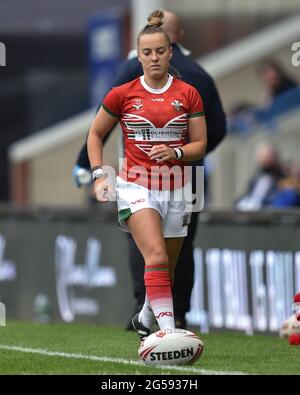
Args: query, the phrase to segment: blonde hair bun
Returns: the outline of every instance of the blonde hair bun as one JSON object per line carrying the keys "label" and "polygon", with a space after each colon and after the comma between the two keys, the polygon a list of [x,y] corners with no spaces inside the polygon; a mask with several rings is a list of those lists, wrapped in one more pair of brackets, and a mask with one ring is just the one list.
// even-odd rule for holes
{"label": "blonde hair bun", "polygon": [[163,24],[163,22],[164,14],[162,10],[155,10],[149,15],[148,20],[148,25],[151,26],[162,26]]}

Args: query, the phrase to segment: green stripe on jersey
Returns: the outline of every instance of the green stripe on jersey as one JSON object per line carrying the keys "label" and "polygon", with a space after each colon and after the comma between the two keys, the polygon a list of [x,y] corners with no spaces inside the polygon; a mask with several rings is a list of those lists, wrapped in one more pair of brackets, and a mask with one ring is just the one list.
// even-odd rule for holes
{"label": "green stripe on jersey", "polygon": [[203,116],[205,115],[205,112],[196,112],[198,113],[195,113],[188,115],[189,120],[191,118],[193,118]]}
{"label": "green stripe on jersey", "polygon": [[106,112],[113,117],[118,118],[119,118],[119,116],[111,111],[103,104],[101,105]]}

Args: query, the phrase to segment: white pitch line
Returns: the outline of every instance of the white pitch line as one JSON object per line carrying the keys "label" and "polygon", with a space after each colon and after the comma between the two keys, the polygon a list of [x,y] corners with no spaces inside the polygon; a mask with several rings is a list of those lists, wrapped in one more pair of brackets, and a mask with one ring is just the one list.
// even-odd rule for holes
{"label": "white pitch line", "polygon": [[[26,353],[30,353],[48,356],[61,357],[73,359],[83,359],[92,361],[105,362],[128,365],[143,367],[147,367],[145,364],[139,361],[129,360],[121,358],[114,358],[74,353],[59,352],[55,351],[51,351],[46,349],[34,348],[23,347],[11,345],[0,345],[0,349],[11,351],[14,351]],[[187,373],[190,372],[203,375],[246,375],[248,374],[243,372],[225,371],[219,371],[200,369],[192,367],[173,366],[165,365],[163,366],[151,366],[151,367],[162,370],[171,370],[185,372]]]}

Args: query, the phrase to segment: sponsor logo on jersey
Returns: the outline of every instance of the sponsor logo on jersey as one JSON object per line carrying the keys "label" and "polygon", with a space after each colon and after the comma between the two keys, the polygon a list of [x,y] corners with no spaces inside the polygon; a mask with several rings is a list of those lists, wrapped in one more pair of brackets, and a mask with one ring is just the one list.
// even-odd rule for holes
{"label": "sponsor logo on jersey", "polygon": [[146,141],[144,140],[151,141],[177,141],[181,139],[181,131],[177,129],[157,128],[142,128],[140,129],[136,129],[135,134],[135,140],[138,141]]}
{"label": "sponsor logo on jersey", "polygon": [[131,114],[125,113],[122,119],[126,127],[127,136],[128,140],[135,140],[136,142],[135,146],[148,155],[151,150],[153,142],[168,142],[169,147],[176,148],[182,145],[181,140],[185,138],[187,134],[187,114],[185,113],[171,119],[165,124],[163,128],[157,128],[151,121],[146,118],[136,114]]}
{"label": "sponsor logo on jersey", "polygon": [[164,100],[164,98],[151,98],[152,101],[163,102]]}
{"label": "sponsor logo on jersey", "polygon": [[174,100],[171,104],[174,106],[175,110],[179,112],[180,111],[182,110],[183,103],[182,103],[178,100]]}
{"label": "sponsor logo on jersey", "polygon": [[138,109],[142,108],[143,105],[142,100],[141,98],[137,98],[133,100],[135,101],[134,102],[133,106],[136,110],[140,110]]}

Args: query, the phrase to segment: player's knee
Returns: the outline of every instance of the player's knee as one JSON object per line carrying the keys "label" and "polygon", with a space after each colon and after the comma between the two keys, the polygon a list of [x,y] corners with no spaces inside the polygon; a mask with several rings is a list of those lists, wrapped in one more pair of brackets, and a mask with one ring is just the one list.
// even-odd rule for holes
{"label": "player's knee", "polygon": [[149,249],[147,259],[146,257],[145,262],[147,266],[154,265],[168,264],[168,257],[166,251],[162,248],[156,246]]}

